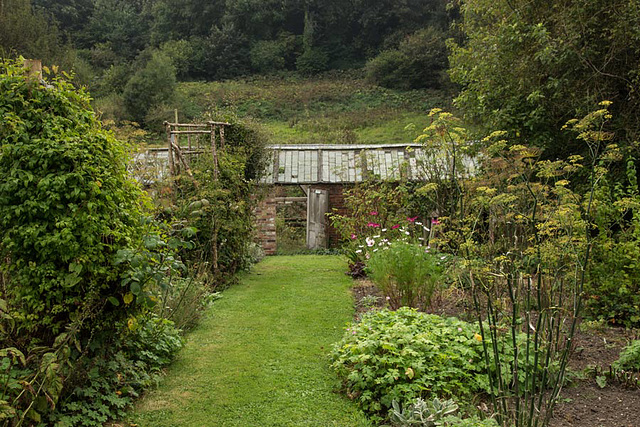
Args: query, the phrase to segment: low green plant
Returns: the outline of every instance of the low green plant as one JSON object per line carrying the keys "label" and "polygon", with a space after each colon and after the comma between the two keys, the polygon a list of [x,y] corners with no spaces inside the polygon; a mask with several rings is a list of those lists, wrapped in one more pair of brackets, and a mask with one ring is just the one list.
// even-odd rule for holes
{"label": "low green plant", "polygon": [[406,408],[402,409],[399,403],[394,400],[391,415],[391,420],[395,426],[402,427],[414,426],[427,427],[441,426],[448,427],[498,427],[494,419],[481,419],[476,416],[461,418],[455,414],[458,410],[458,405],[451,399],[446,401],[442,401],[436,397],[432,401],[428,401],[418,398]]}
{"label": "low green plant", "polygon": [[52,425],[68,427],[77,426],[94,426],[99,427],[109,420],[124,417],[126,411],[145,388],[155,384],[162,373],[162,368],[169,364],[178,350],[182,347],[183,343],[180,332],[171,321],[153,316],[142,316],[120,327],[125,331],[115,342],[113,348],[103,350],[101,355],[90,359],[81,360],[75,367],[78,372],[74,375],[76,386],[60,401],[56,411],[49,414],[48,420]]}
{"label": "low green plant", "polygon": [[[384,309],[365,313],[360,321],[349,326],[340,342],[335,345],[331,355],[333,368],[342,380],[347,395],[354,399],[362,409],[376,419],[386,416],[394,400],[405,405],[418,397],[429,398],[439,397],[469,399],[472,395],[480,393],[491,394],[497,391],[491,388],[483,353],[483,338],[478,324],[465,322],[455,318],[446,318],[421,312],[407,307],[402,307],[395,311]],[[499,375],[505,382],[518,384],[519,390],[524,390],[525,383],[540,379],[544,375],[555,375],[559,369],[555,365],[545,370],[541,364],[534,362],[534,355],[519,351],[517,363],[513,357],[513,345],[507,329],[498,330],[498,339],[494,345],[485,332],[489,357],[493,357],[494,348],[504,357],[499,374],[492,365],[489,372],[494,376]],[[526,344],[527,338],[525,333],[516,334],[516,345],[520,348]],[[514,370],[518,372],[517,379],[512,375]]]}
{"label": "low green plant", "polygon": [[451,415],[457,412],[460,407],[451,399],[442,401],[436,397],[431,401],[426,401],[418,397],[415,402],[402,409],[397,401],[392,402],[393,409],[391,412],[391,420],[401,427],[415,425],[425,427],[433,427],[443,425],[443,420],[446,416]]}
{"label": "low green plant", "polygon": [[483,371],[482,347],[477,334],[477,326],[452,318],[445,318],[420,312],[403,306],[396,311],[380,310],[366,313],[359,322],[349,326],[342,340],[336,344],[332,352],[332,365],[342,380],[347,393],[364,410],[377,419],[384,417],[392,406],[392,401],[407,402],[422,396],[468,397],[482,390],[481,383],[487,380],[479,381]]}
{"label": "low green plant", "polygon": [[623,349],[618,360],[613,363],[613,368],[618,369],[638,371],[640,372],[640,340],[635,340]]}
{"label": "low green plant", "polygon": [[430,306],[433,293],[441,282],[444,270],[443,262],[446,258],[446,255],[431,252],[428,247],[401,241],[397,241],[387,246],[376,248],[368,262],[368,271],[371,278],[387,298],[392,309],[396,309],[402,306],[425,308]]}

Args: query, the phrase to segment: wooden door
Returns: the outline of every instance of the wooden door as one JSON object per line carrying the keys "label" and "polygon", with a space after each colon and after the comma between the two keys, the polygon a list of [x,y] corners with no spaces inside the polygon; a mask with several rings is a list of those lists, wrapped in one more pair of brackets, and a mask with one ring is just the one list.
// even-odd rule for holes
{"label": "wooden door", "polygon": [[313,189],[313,188],[308,191],[307,200],[307,248],[312,249],[326,248],[326,214],[328,211],[328,205],[329,199],[327,190]]}

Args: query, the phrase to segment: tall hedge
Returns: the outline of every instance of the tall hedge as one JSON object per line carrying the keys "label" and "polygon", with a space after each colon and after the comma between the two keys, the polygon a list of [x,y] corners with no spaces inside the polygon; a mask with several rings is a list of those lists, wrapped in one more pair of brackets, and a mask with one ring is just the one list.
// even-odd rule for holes
{"label": "tall hedge", "polygon": [[114,260],[117,251],[131,246],[140,238],[141,192],[126,172],[126,148],[101,126],[90,106],[88,93],[73,87],[65,76],[53,75],[48,83],[33,77],[29,77],[19,61],[0,62],[0,217],[0,267],[9,279],[3,297],[8,300],[19,329],[18,333],[44,343],[49,342],[70,323],[81,318],[91,318],[94,329],[100,321],[109,324],[126,314],[122,302],[126,290],[120,285],[121,269]]}

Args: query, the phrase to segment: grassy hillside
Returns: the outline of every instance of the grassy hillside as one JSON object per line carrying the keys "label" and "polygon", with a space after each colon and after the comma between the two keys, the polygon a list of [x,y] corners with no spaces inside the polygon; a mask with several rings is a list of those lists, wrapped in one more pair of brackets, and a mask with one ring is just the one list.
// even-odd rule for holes
{"label": "grassy hillside", "polygon": [[417,134],[404,128],[411,123],[421,126],[425,123],[425,114],[433,107],[450,105],[450,97],[441,92],[424,90],[404,91],[389,90],[366,83],[363,79],[348,73],[337,72],[307,79],[294,76],[280,77],[258,77],[249,79],[218,82],[195,82],[181,83],[178,88],[179,96],[186,102],[188,115],[197,115],[204,111],[212,111],[218,117],[232,114],[242,118],[254,119],[264,129],[274,143],[298,144],[306,143],[402,143],[411,141]]}

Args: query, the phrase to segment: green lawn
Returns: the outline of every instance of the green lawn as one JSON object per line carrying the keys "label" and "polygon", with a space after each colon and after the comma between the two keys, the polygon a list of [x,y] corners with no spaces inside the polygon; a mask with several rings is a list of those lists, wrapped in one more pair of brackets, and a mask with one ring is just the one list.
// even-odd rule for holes
{"label": "green lawn", "polygon": [[339,384],[328,367],[327,354],[332,343],[341,337],[344,324],[353,316],[352,300],[349,292],[350,280],[344,275],[345,263],[342,258],[331,256],[283,256],[267,258],[241,279],[241,283],[225,291],[221,300],[216,302],[201,325],[188,336],[187,344],[158,388],[141,400],[129,421],[142,427],[167,426],[369,426],[367,419],[353,404],[335,391]]}

